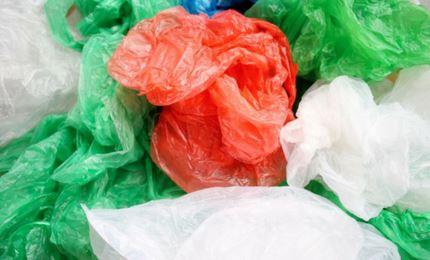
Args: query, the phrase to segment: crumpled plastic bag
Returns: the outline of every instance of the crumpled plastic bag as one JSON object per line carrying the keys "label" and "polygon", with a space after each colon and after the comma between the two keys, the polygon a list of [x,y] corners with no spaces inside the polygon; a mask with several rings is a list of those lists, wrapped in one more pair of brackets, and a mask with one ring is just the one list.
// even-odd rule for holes
{"label": "crumpled plastic bag", "polygon": [[247,16],[265,19],[280,27],[286,34],[291,44],[295,61],[299,64],[300,75],[315,79],[333,79],[338,76],[344,75],[358,77],[364,80],[381,80],[394,71],[401,68],[406,68],[417,65],[430,63],[430,12],[422,7],[405,0],[387,0],[383,1],[365,0],[259,0],[246,14]]}
{"label": "crumpled plastic bag", "polygon": [[119,34],[105,34],[93,36],[86,44],[82,54],[82,63],[77,104],[68,115],[48,116],[34,130],[7,146],[0,148],[0,168],[4,174],[0,178],[0,259],[22,259],[30,256],[34,259],[94,259],[90,245],[88,224],[80,204],[84,203],[92,207],[105,207],[110,208],[127,207],[154,199],[178,196],[184,193],[175,184],[152,163],[149,154],[150,133],[154,125],[157,112],[143,97],[138,97],[134,92],[121,87],[107,73],[106,64],[123,37]]}
{"label": "crumpled plastic bag", "polygon": [[363,81],[342,76],[327,84],[320,82],[315,84],[303,97],[297,113],[297,119],[287,124],[281,131],[281,141],[285,154],[288,159],[287,176],[289,185],[303,187],[311,180],[320,176],[330,189],[335,192],[346,209],[365,220],[376,217],[382,209],[394,205],[419,212],[430,211],[430,127],[430,109],[428,99],[430,95],[430,65],[402,70],[391,92],[384,95],[380,104],[376,104],[368,86]]}
{"label": "crumpled plastic bag", "polygon": [[297,68],[291,61],[288,42],[280,30],[271,24],[261,20],[247,18],[234,11],[219,12],[210,19],[204,15],[190,15],[183,8],[177,7],[162,12],[152,19],[144,20],[130,31],[114,54],[108,65],[109,73],[124,86],[139,91],[139,95],[146,95],[150,103],[164,107],[152,136],[152,158],[178,185],[188,192],[213,186],[248,185],[276,185],[286,178],[282,169],[285,164],[279,142],[279,132],[284,123],[294,118],[291,110],[295,97],[295,76]]}
{"label": "crumpled plastic bag", "polygon": [[[101,32],[118,33],[125,33],[130,28],[143,19],[151,18],[161,11],[176,6],[182,5],[188,12],[196,14],[204,13],[212,16],[216,11],[232,8],[243,11],[249,8],[255,0],[47,0],[45,8],[50,25],[55,39],[65,46],[77,50],[82,50],[83,46],[90,36]],[[80,17],[74,26],[70,23],[71,17]]]}
{"label": "crumpled plastic bag", "polygon": [[[430,259],[430,212],[426,213],[417,213],[392,207],[392,208],[382,210],[380,214],[377,217],[370,219],[369,223],[375,227],[387,238],[391,241],[397,244],[402,259],[420,259],[425,260]],[[322,196],[328,199],[355,219],[359,220],[359,219],[346,210],[343,206],[338,197],[323,184],[318,181],[311,181],[306,187],[306,189],[314,193]]]}
{"label": "crumpled plastic bag", "polygon": [[14,138],[21,136],[32,128],[47,114],[64,112],[70,109],[75,102],[79,67],[79,54],[63,48],[52,40],[43,11],[42,1],[21,0],[23,1],[3,0],[0,3],[0,90],[0,146],[5,144]]}
{"label": "crumpled plastic bag", "polygon": [[160,200],[126,209],[113,210],[105,209],[86,209],[91,231],[91,241],[95,254],[101,259],[210,259],[400,259],[396,246],[383,237],[370,225],[358,223],[328,201],[305,190],[287,187],[230,187],[226,188],[212,188],[194,192],[173,200]]}

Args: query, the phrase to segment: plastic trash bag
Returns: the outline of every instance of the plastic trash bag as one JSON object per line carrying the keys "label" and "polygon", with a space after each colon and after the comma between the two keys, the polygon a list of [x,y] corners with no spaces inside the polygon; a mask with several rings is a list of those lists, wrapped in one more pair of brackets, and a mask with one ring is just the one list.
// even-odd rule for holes
{"label": "plastic trash bag", "polygon": [[[202,13],[212,15],[218,11],[231,8],[244,11],[250,7],[255,0],[47,0],[45,8],[50,25],[55,39],[65,46],[72,48],[80,51],[90,36],[101,32],[118,33],[125,33],[130,28],[143,19],[154,17],[159,12],[168,8],[181,5],[191,13],[198,14]],[[74,26],[69,20],[73,13],[78,13],[77,17],[80,17]]]}
{"label": "plastic trash bag", "polygon": [[337,78],[328,84],[316,83],[302,99],[297,114],[297,119],[287,124],[281,131],[281,142],[288,160],[287,177],[289,185],[303,187],[319,176],[338,195],[340,200],[345,207],[360,218],[367,220],[378,215],[381,209],[395,205],[402,208],[422,212],[430,211],[430,163],[430,119],[428,98],[430,97],[430,65],[401,71],[392,91],[384,96],[380,104],[375,103],[369,88],[363,81],[342,76]]}
{"label": "plastic trash bag", "polygon": [[[375,227],[388,239],[397,244],[402,259],[430,259],[430,213],[415,213],[408,210],[405,211],[394,208],[384,209],[377,217],[370,219],[369,223]],[[306,187],[307,190],[322,196],[328,199],[355,219],[360,220],[345,209],[337,196],[320,182],[316,181],[311,181]]]}
{"label": "plastic trash bag", "polygon": [[288,42],[280,30],[268,22],[247,18],[234,11],[219,12],[210,19],[204,15],[190,15],[183,8],[177,7],[162,12],[152,19],[142,21],[130,31],[114,54],[108,65],[109,73],[124,86],[139,91],[140,96],[145,94],[151,104],[164,106],[152,138],[152,158],[178,185],[188,192],[212,186],[249,185],[278,185],[285,177],[282,169],[285,164],[279,142],[279,132],[284,123],[294,118],[291,110],[295,97],[295,76],[297,68],[291,61]]}
{"label": "plastic trash bag", "polygon": [[286,34],[291,44],[295,61],[299,64],[300,75],[315,79],[333,79],[338,76],[345,75],[356,77],[366,80],[380,80],[399,68],[405,68],[417,65],[430,63],[430,12],[423,8],[412,3],[408,0],[389,0],[383,1],[363,0],[260,0],[246,13],[247,16],[265,19],[279,26]]}
{"label": "plastic trash bag", "polygon": [[21,0],[23,1],[3,0],[0,4],[0,91],[0,146],[17,137],[21,136],[32,128],[47,114],[65,112],[72,107],[76,99],[77,79],[79,64],[79,54],[63,48],[52,40],[44,15],[41,1]]}
{"label": "plastic trash bag", "polygon": [[389,241],[384,238],[373,228],[366,224],[359,224],[328,201],[305,190],[286,187],[230,187],[226,188],[212,188],[194,192],[173,200],[160,200],[126,209],[113,210],[103,209],[86,209],[91,231],[91,241],[95,254],[101,259],[229,259],[400,259],[396,247]]}
{"label": "plastic trash bag", "polygon": [[0,161],[1,171],[6,173],[0,177],[0,244],[0,258],[20,259],[29,256],[35,259],[64,259],[64,257],[80,259],[94,259],[90,245],[88,224],[80,204],[84,203],[92,207],[106,207],[110,208],[127,207],[153,199],[177,196],[184,193],[152,163],[149,154],[150,133],[154,125],[156,114],[156,110],[142,97],[138,97],[134,92],[121,87],[107,73],[106,64],[122,39],[122,35],[100,34],[91,38],[85,46],[83,53],[77,104],[68,115],[48,116],[31,132],[7,146],[0,149]]}

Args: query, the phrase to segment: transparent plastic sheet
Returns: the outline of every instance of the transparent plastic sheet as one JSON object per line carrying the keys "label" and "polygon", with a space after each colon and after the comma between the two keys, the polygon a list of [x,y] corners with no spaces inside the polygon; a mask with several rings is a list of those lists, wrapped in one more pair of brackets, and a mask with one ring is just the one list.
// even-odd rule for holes
{"label": "transparent plastic sheet", "polygon": [[[81,50],[89,36],[102,32],[119,33],[124,33],[130,28],[143,19],[154,17],[159,12],[168,8],[181,5],[191,13],[198,14],[202,13],[212,15],[219,10],[233,8],[244,11],[251,6],[254,0],[47,0],[45,8],[49,22],[55,38],[63,45],[77,50]],[[70,25],[67,18],[74,6],[76,7],[82,18],[76,25],[76,28]],[[73,29],[77,29],[81,37],[80,38],[75,35]]]}
{"label": "transparent plastic sheet", "polygon": [[126,209],[115,210],[101,209],[86,210],[91,229],[91,241],[95,254],[101,259],[171,259],[325,259],[400,259],[395,245],[381,236],[375,229],[366,224],[359,224],[334,205],[322,198],[305,190],[288,187],[229,187],[227,188],[212,188],[194,192],[173,200],[160,200]]}
{"label": "transparent plastic sheet", "polygon": [[394,205],[420,212],[430,211],[430,141],[430,109],[428,101],[430,94],[430,65],[401,70],[392,90],[383,96],[379,104],[375,103],[369,88],[363,81],[346,77],[339,77],[328,84],[316,83],[303,98],[297,113],[298,119],[286,125],[281,132],[281,142],[289,162],[287,169],[288,181],[290,185],[303,187],[311,180],[321,176],[323,180],[339,197],[345,207],[358,216],[366,220],[378,215],[381,209]]}
{"label": "transparent plastic sheet", "polygon": [[64,48],[54,41],[51,37],[43,10],[43,1],[21,0],[23,1],[3,0],[0,3],[0,91],[0,146],[22,135],[31,129],[45,116],[52,113],[60,113],[69,110],[73,105],[76,99],[76,93],[78,81],[79,54]]}
{"label": "transparent plastic sheet", "polygon": [[265,19],[280,27],[286,34],[291,44],[295,61],[299,66],[299,74],[313,79],[333,79],[338,76],[344,75],[358,77],[364,80],[381,80],[395,70],[422,64],[430,64],[430,12],[422,7],[412,3],[408,0],[391,0],[385,1],[363,0],[341,0],[337,1],[329,0],[259,0],[251,9],[246,12],[247,16]]}
{"label": "transparent plastic sheet", "polygon": [[279,143],[279,132],[284,123],[292,119],[292,108],[296,95],[295,83],[296,65],[292,63],[287,40],[281,31],[270,23],[260,20],[247,18],[232,10],[217,13],[210,19],[204,15],[189,15],[181,6],[158,13],[153,19],[144,20],[131,29],[109,62],[109,73],[124,86],[139,91],[139,95],[145,95],[152,104],[164,106],[152,138],[152,158],[178,185],[188,192],[207,187],[239,185],[260,186],[278,185],[285,177],[283,170],[285,163]]}
{"label": "transparent plastic sheet", "polygon": [[91,38],[85,46],[82,55],[82,63],[78,96],[78,103],[68,115],[48,116],[35,129],[9,145],[0,149],[0,167],[4,174],[0,179],[0,258],[20,259],[30,256],[35,259],[59,259],[64,257],[82,259],[94,258],[90,245],[88,225],[80,203],[91,206],[112,208],[127,207],[154,199],[176,196],[184,193],[177,187],[153,164],[149,156],[149,137],[152,130],[157,112],[144,98],[136,96],[135,92],[122,88],[107,75],[106,64],[115,49],[122,39],[122,35],[100,34]]}

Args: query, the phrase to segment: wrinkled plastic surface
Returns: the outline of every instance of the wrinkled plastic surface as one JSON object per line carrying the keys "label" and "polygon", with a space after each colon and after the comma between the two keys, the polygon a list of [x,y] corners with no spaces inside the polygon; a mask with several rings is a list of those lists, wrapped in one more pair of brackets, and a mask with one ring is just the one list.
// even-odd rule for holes
{"label": "wrinkled plastic surface", "polygon": [[[124,33],[130,28],[143,19],[154,17],[159,12],[168,8],[181,5],[191,13],[197,14],[204,13],[212,16],[216,11],[233,8],[241,11],[245,11],[253,4],[254,0],[47,0],[45,7],[49,23],[53,32],[55,39],[65,46],[72,48],[76,50],[81,50],[90,36],[101,32],[118,33]],[[70,22],[74,16],[80,17],[75,25]]]}
{"label": "wrinkled plastic surface", "polygon": [[[368,222],[375,227],[387,238],[398,245],[399,252],[402,259],[430,259],[430,213],[415,213],[408,210],[405,211],[394,208],[382,210],[380,214],[376,217],[372,219]],[[345,209],[337,196],[323,184],[316,181],[311,181],[306,187],[307,190],[322,196],[328,199],[355,219],[360,220]]]}
{"label": "wrinkled plastic surface", "polygon": [[[124,33],[134,24],[143,19],[152,17],[159,11],[175,6],[179,4],[179,0],[83,0],[47,0],[45,7],[46,13],[54,38],[63,45],[77,50],[81,50],[90,36],[102,32],[113,34],[114,33]],[[73,13],[80,14],[81,19],[77,19],[76,25],[72,26],[69,21]]]}
{"label": "wrinkled plastic surface", "polygon": [[409,211],[400,212],[385,210],[383,210],[379,216],[370,220],[370,223],[383,233],[386,237],[399,246],[399,250],[402,256],[402,259],[420,259],[424,260],[430,258],[430,213],[416,213]]}
{"label": "wrinkled plastic surface", "polygon": [[400,68],[405,68],[417,65],[430,63],[430,12],[408,0],[389,0],[385,1],[359,0],[259,0],[246,14],[251,17],[256,17],[268,20],[279,26],[286,34],[291,44],[295,61],[298,63],[301,75],[316,79],[331,79],[343,75],[358,77],[365,80],[379,80]]}
{"label": "wrinkled plastic surface", "polygon": [[80,205],[84,203],[92,207],[106,207],[110,208],[127,207],[153,199],[177,196],[184,193],[152,163],[149,154],[149,137],[155,121],[156,111],[143,97],[137,97],[134,92],[120,87],[107,73],[106,64],[122,39],[121,35],[101,34],[90,39],[83,50],[78,99],[77,104],[68,115],[48,116],[30,133],[0,149],[0,169],[4,174],[0,179],[0,250],[0,258],[22,259],[28,257],[35,259],[59,259],[64,257],[82,259],[94,258],[90,245],[88,225],[83,211]]}
{"label": "wrinkled plastic surface", "polygon": [[91,229],[91,241],[95,254],[101,259],[117,259],[119,255],[125,259],[288,259],[400,259],[396,247],[389,241],[384,238],[371,226],[358,223],[328,201],[305,190],[285,187],[229,187],[207,189],[191,193],[175,200],[160,200],[126,209],[114,210],[98,209],[86,210]]}
{"label": "wrinkled plastic surface", "polygon": [[278,185],[285,177],[282,170],[285,164],[279,142],[279,132],[284,123],[293,118],[291,109],[295,98],[295,82],[296,66],[292,63],[287,40],[278,28],[264,21],[247,18],[234,11],[219,12],[210,19],[204,15],[190,15],[182,8],[178,7],[161,12],[154,19],[144,20],[130,31],[114,54],[108,65],[109,73],[124,86],[139,91],[139,95],[146,95],[148,101],[155,105],[164,106],[152,138],[152,158],[178,185],[188,192],[212,186],[249,185]]}
{"label": "wrinkled plastic surface", "polygon": [[4,145],[12,139],[21,136],[32,128],[47,114],[64,112],[72,107],[76,99],[76,91],[78,82],[79,54],[63,48],[52,40],[47,25],[42,6],[42,1],[21,0],[23,1],[3,0],[0,4],[0,91],[0,145]]}
{"label": "wrinkled plastic surface", "polygon": [[298,119],[287,124],[281,131],[281,142],[289,162],[287,168],[287,178],[290,185],[303,187],[311,180],[321,176],[324,181],[339,197],[344,206],[359,217],[367,220],[378,215],[382,208],[394,205],[420,212],[430,211],[430,129],[430,109],[428,99],[430,95],[430,66],[422,66],[401,71],[392,91],[384,95],[380,104],[375,103],[369,88],[363,81],[342,76],[328,84],[316,83],[302,99],[297,114]]}

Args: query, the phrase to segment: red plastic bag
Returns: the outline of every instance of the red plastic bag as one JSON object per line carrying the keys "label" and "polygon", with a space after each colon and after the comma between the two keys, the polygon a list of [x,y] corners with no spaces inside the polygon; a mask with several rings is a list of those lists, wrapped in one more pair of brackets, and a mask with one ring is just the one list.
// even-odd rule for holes
{"label": "red plastic bag", "polygon": [[240,185],[276,185],[285,179],[285,164],[279,142],[280,127],[293,118],[291,109],[296,95],[295,82],[297,67],[292,61],[289,44],[281,31],[275,26],[262,20],[247,18],[234,11],[227,11],[216,14],[210,19],[204,15],[190,15],[183,9],[179,7],[160,12],[154,19],[143,20],[130,31],[114,54],[108,65],[109,73],[124,86],[138,90],[141,95],[145,95],[152,104],[164,107],[152,137],[152,158],[180,187],[189,192],[206,187]]}

